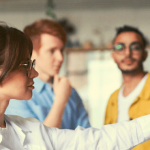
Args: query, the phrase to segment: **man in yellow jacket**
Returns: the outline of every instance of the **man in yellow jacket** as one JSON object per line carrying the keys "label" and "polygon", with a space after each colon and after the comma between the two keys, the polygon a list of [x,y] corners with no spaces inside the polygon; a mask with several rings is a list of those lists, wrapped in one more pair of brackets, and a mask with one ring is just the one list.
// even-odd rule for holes
{"label": "man in yellow jacket", "polygon": [[[147,45],[147,41],[142,33],[136,28],[129,26],[124,26],[122,27],[117,29],[117,32],[113,42],[113,47],[114,51],[112,52],[112,56],[119,69],[121,70],[123,79],[123,83],[121,87],[116,91],[112,94],[108,102],[105,117],[105,124],[112,124],[118,122],[134,119],[145,115],[150,114],[150,73],[144,72],[143,66],[143,62],[146,58],[147,56],[147,52],[145,49]],[[148,141],[135,147],[133,150],[150,150],[150,141]]]}

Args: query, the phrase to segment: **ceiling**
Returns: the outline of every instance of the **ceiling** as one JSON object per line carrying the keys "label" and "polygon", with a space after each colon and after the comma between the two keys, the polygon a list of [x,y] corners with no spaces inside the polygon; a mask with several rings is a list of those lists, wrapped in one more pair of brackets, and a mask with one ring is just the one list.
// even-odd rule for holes
{"label": "ceiling", "polygon": [[[150,7],[150,1],[146,0],[108,0],[53,0],[54,5],[55,3],[55,8],[61,10],[81,9],[99,9],[108,8],[106,9],[113,8],[124,8],[122,7],[129,8],[138,8],[138,9],[142,7]],[[0,0],[0,11],[33,11],[46,10],[46,8],[47,0]]]}

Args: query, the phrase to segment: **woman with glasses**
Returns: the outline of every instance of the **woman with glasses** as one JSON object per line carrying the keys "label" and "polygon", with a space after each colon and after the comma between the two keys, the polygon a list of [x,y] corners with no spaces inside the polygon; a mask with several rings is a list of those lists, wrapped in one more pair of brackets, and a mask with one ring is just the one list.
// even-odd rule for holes
{"label": "woman with glasses", "polygon": [[25,34],[18,30],[14,28],[4,25],[0,25],[0,150],[122,150],[129,149],[133,147],[138,144],[150,139],[150,116],[146,116],[132,121],[118,124],[104,126],[100,129],[90,128],[85,129],[81,127],[77,127],[76,130],[62,130],[55,128],[49,128],[45,126],[40,122],[33,118],[23,118],[18,116],[4,115],[4,113],[9,103],[10,99],[24,100],[29,100],[32,95],[32,90],[34,86],[33,78],[37,77],[38,73],[34,70],[35,60],[32,62],[30,58],[32,54],[32,45],[31,41]]}

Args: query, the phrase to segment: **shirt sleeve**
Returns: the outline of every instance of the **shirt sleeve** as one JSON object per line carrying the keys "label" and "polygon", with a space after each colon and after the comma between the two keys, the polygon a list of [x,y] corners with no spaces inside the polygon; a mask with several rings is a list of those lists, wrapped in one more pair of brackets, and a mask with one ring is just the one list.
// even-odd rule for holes
{"label": "shirt sleeve", "polygon": [[35,104],[33,100],[29,100],[29,101],[24,100],[20,101],[20,100],[11,99],[7,108],[5,112],[5,114],[16,115],[20,116],[24,118],[31,117],[35,118],[42,122],[44,121],[45,117],[47,114],[49,110],[47,110],[47,108],[40,106]]}
{"label": "shirt sleeve", "polygon": [[79,150],[129,150],[136,146],[137,145],[146,141],[150,139],[150,125],[149,127],[150,121],[150,115],[147,115],[149,116],[139,118],[128,122],[127,121],[119,123],[108,125],[104,125],[101,129],[89,128],[86,129],[82,127],[78,127],[74,130],[70,130],[64,129],[66,130],[55,129],[49,131],[53,131],[52,132],[48,134],[51,134],[54,145],[54,149],[68,150],[72,149]]}
{"label": "shirt sleeve", "polygon": [[77,100],[76,101],[76,108],[77,106],[76,110],[77,108],[76,112],[77,110],[76,119],[77,119],[76,122],[76,127],[79,126],[81,126],[85,128],[91,127],[90,126],[89,120],[87,112],[84,107],[84,106],[80,97],[76,91],[77,90],[73,89],[73,99]]}

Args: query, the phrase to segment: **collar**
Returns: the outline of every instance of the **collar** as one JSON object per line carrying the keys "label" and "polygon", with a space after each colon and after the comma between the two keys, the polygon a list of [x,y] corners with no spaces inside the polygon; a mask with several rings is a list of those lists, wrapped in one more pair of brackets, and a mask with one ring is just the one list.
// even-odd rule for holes
{"label": "collar", "polygon": [[5,115],[5,120],[11,124],[13,128],[16,132],[21,138],[20,139],[23,147],[26,148],[27,148],[27,145],[35,145],[39,146],[40,144],[40,148],[42,147],[46,150],[45,147],[46,149],[45,141],[44,141],[42,136],[41,135],[41,129],[42,131],[41,127],[42,123],[39,122],[39,121],[34,118],[26,118],[26,119],[19,116],[9,115]]}
{"label": "collar", "polygon": [[45,87],[46,83],[42,81],[42,80],[37,77],[38,78],[34,78],[34,84],[35,88],[38,93],[41,93]]}
{"label": "collar", "polygon": [[[141,92],[134,102],[138,100],[140,98],[142,100],[149,100],[150,98],[150,73],[147,73],[148,76],[144,86]],[[114,92],[111,96],[112,102],[113,105],[117,105],[118,101],[118,96],[120,88]]]}
{"label": "collar", "polygon": [[53,88],[51,84],[50,86],[50,84],[45,82],[38,78],[34,78],[34,85],[37,92],[40,93],[43,91],[45,90],[43,89],[48,89],[50,91],[54,94],[53,92]]}
{"label": "collar", "polygon": [[[27,135],[29,132],[33,132],[27,128],[26,127],[21,125],[21,122],[23,122],[21,118],[21,121],[19,118],[21,117],[15,116],[9,116],[5,115],[4,117],[7,124],[10,124],[15,131],[19,138],[22,146],[26,145],[26,142],[25,142],[27,139]],[[15,138],[14,140],[16,140]]]}
{"label": "collar", "polygon": [[[23,131],[24,133],[31,132],[33,132],[28,128],[25,127],[27,126],[22,125],[24,121],[21,120],[23,119],[19,119],[22,117],[16,116],[11,115],[9,116],[10,115],[5,115],[4,117],[6,122],[12,125],[13,128],[18,131]],[[13,121],[12,118],[11,117],[13,117]]]}
{"label": "collar", "polygon": [[139,96],[141,99],[142,100],[146,100],[150,99],[150,73],[147,73],[148,76],[145,84]]}

